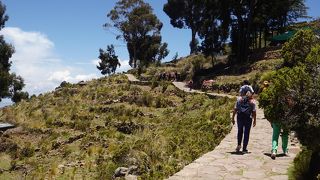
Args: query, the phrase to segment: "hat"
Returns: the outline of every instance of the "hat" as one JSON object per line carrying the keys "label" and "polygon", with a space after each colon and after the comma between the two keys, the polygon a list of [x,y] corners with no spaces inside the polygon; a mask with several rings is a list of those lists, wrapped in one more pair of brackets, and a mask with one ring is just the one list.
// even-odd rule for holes
{"label": "hat", "polygon": [[268,81],[264,81],[263,84],[265,85],[269,85],[269,82]]}

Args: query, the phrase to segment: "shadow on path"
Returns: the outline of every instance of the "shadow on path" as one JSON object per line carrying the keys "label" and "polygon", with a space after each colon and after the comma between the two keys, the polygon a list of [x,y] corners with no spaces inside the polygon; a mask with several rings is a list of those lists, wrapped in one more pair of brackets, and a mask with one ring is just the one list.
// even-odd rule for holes
{"label": "shadow on path", "polygon": [[[283,153],[281,154],[276,154],[276,157],[289,157],[285,154]],[[271,153],[264,153],[265,156],[271,157]]]}

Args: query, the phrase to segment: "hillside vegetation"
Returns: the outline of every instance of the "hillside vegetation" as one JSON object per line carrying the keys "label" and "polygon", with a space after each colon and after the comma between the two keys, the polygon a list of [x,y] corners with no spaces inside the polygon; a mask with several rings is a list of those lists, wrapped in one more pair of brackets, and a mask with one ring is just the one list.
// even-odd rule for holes
{"label": "hillside vegetation", "polygon": [[0,121],[12,122],[17,125],[17,128],[9,130],[0,135],[1,146],[0,151],[0,179],[17,179],[24,177],[31,179],[109,179],[113,176],[118,176],[120,171],[114,172],[119,167],[126,167],[129,174],[136,175],[144,179],[161,179],[174,173],[203,154],[213,149],[230,130],[230,112],[234,101],[227,98],[210,98],[206,95],[190,94],[182,92],[169,83],[162,81],[151,87],[131,84],[124,75],[114,75],[114,76],[93,80],[83,85],[66,83],[55,91],[41,95],[0,110]]}
{"label": "hillside vegetation", "polygon": [[[277,58],[267,56],[257,60],[239,64],[235,64],[229,61],[228,56],[219,56],[213,60],[211,57],[206,57],[201,54],[197,55],[192,55],[169,63],[165,63],[157,66],[152,66],[143,70],[140,79],[150,81],[156,81],[167,78],[160,77],[163,74],[171,74],[178,73],[176,79],[179,81],[188,81],[192,79],[194,83],[194,88],[203,89],[201,90],[237,95],[242,82],[246,79],[250,81],[257,92],[258,92],[263,79],[263,74],[274,71],[283,64],[283,60],[281,57]],[[212,83],[205,87],[202,86],[204,80],[213,80]],[[271,54],[275,52],[278,53],[280,50],[268,51],[264,54]],[[129,71],[139,77],[138,72],[134,69]],[[175,80],[172,77],[168,80]]]}

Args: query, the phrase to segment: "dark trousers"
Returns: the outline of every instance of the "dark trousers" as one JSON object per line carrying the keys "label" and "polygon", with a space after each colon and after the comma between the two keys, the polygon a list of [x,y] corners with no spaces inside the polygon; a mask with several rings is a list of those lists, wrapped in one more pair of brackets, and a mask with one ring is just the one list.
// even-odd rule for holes
{"label": "dark trousers", "polygon": [[[241,145],[242,139],[243,138],[243,150],[246,150],[249,140],[250,131],[252,123],[252,118],[249,118],[251,117],[246,115],[240,114],[238,112],[237,116],[237,120],[238,132],[237,137],[238,141],[238,145]],[[244,136],[244,138],[242,137]]]}

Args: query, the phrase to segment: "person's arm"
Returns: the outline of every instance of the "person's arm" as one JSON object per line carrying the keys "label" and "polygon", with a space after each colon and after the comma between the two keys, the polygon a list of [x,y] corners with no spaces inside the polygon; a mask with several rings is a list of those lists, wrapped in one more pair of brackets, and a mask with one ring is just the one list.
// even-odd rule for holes
{"label": "person's arm", "polygon": [[252,115],[253,117],[253,127],[257,126],[256,125],[256,111],[253,111]]}
{"label": "person's arm", "polygon": [[235,124],[235,113],[236,115],[237,110],[238,109],[234,108],[232,116],[232,124]]}
{"label": "person's arm", "polygon": [[253,127],[257,126],[256,125],[256,103],[254,100],[253,102],[252,106],[253,104],[253,108],[252,111],[253,109],[252,113],[253,123]]}
{"label": "person's arm", "polygon": [[234,106],[232,117],[232,123],[235,124],[235,113],[236,115],[238,108],[237,110],[238,98]]}

